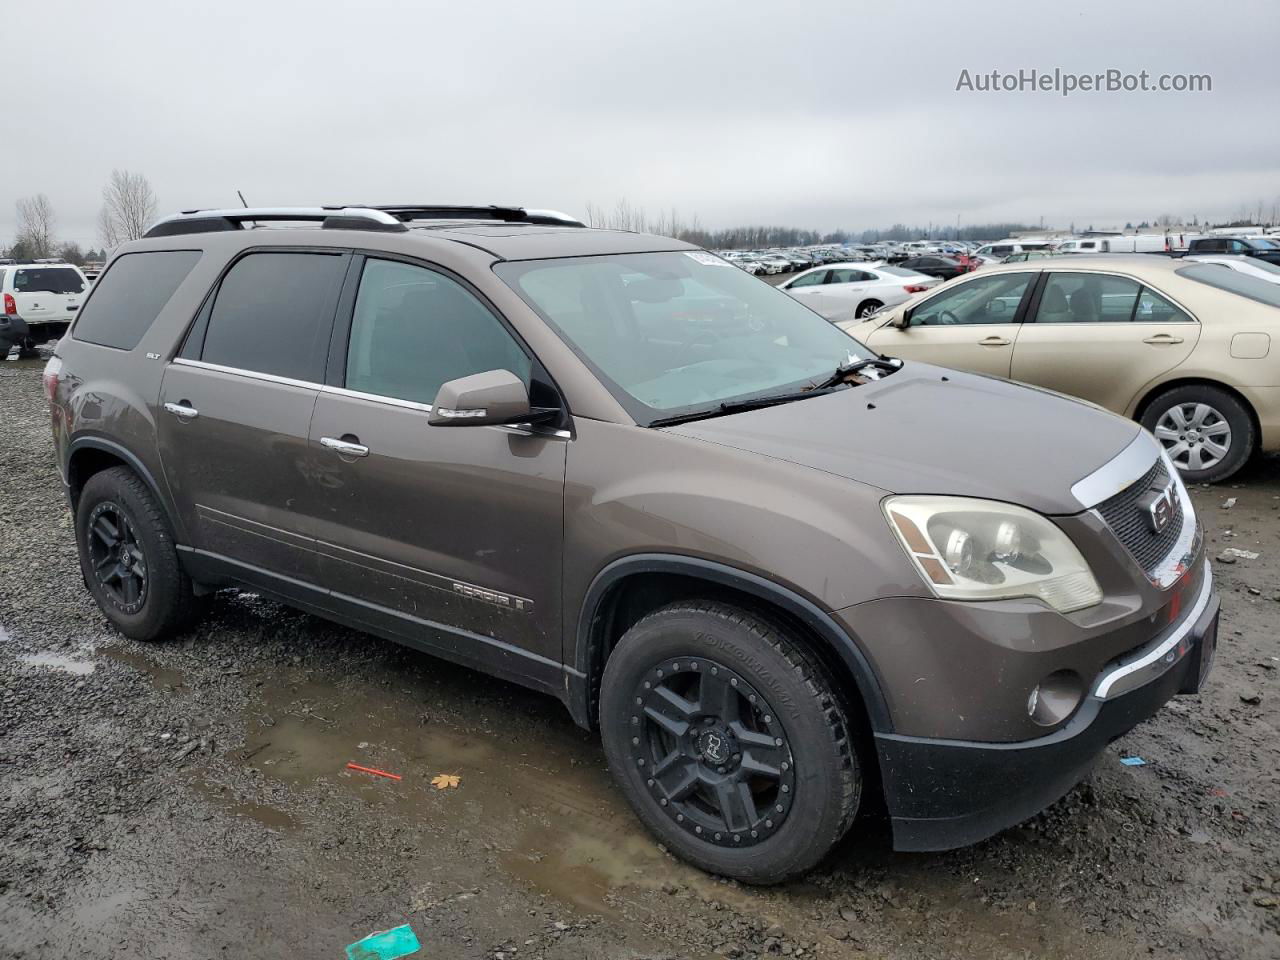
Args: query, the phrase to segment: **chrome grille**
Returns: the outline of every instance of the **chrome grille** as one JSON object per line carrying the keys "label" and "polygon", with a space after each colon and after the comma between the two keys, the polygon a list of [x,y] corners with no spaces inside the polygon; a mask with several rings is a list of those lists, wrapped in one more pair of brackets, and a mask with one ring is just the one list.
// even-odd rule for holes
{"label": "chrome grille", "polygon": [[1161,531],[1157,532],[1152,529],[1147,512],[1138,503],[1147,493],[1162,491],[1171,480],[1162,460],[1157,460],[1148,472],[1136,482],[1097,506],[1098,512],[1146,574],[1150,575],[1175,546],[1182,531],[1184,520],[1181,498],[1175,494],[1171,519]]}

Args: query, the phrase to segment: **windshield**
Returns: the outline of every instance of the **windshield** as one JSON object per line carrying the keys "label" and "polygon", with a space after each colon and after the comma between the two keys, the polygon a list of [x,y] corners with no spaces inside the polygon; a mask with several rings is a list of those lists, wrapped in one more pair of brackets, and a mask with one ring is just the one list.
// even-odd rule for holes
{"label": "windshield", "polygon": [[841,364],[875,356],[854,339],[789,296],[704,251],[685,251],[498,263],[493,270],[525,300],[595,372],[633,418],[646,425],[660,419],[718,409],[721,403],[793,391],[829,376]]}
{"label": "windshield", "polygon": [[65,267],[22,269],[16,271],[14,279],[14,291],[20,293],[47,292],[57,294],[77,294],[83,292],[84,286],[80,276],[76,270]]}

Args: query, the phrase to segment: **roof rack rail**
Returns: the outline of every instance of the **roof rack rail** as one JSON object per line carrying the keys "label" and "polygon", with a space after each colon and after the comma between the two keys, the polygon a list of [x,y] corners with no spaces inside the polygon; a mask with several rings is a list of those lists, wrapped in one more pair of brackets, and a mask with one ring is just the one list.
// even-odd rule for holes
{"label": "roof rack rail", "polygon": [[567,226],[586,226],[580,220],[558,211],[542,209],[529,209],[511,206],[493,205],[487,206],[394,204],[390,205],[359,205],[363,208],[386,212],[405,222],[420,220],[442,219],[447,220],[485,220]]}
{"label": "roof rack rail", "polygon": [[406,223],[423,220],[490,220],[505,222],[584,227],[582,222],[565,214],[549,210],[527,210],[523,208],[502,206],[399,205],[359,205],[308,207],[198,209],[186,210],[158,221],[146,232],[145,237],[159,237],[243,229],[246,223],[311,221],[320,223],[322,228],[400,232],[407,230]]}
{"label": "roof rack rail", "polygon": [[247,222],[310,221],[321,222],[322,228],[375,230],[401,232],[407,229],[400,220],[385,211],[364,207],[325,206],[319,207],[233,208],[227,209],[189,210],[164,218],[151,227],[144,236],[148,238],[189,234],[238,230]]}

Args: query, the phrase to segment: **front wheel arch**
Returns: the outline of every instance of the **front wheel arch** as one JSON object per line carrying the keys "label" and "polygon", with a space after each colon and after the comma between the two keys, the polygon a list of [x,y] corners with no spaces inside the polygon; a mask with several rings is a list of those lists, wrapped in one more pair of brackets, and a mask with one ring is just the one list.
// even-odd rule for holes
{"label": "front wheel arch", "polygon": [[567,658],[571,666],[569,700],[570,713],[578,724],[590,730],[598,724],[598,683],[612,647],[636,618],[673,600],[694,597],[727,599],[788,625],[833,672],[862,713],[868,730],[877,733],[893,732],[887,704],[875,671],[859,642],[813,601],[770,580],[725,564],[681,555],[641,554],[615,560],[597,574],[586,593],[574,638],[575,648]]}

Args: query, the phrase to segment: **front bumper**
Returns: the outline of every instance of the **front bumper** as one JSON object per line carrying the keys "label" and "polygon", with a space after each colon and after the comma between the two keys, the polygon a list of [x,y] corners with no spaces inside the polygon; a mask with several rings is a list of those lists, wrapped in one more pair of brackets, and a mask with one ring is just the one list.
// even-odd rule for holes
{"label": "front bumper", "polygon": [[1026,819],[1058,800],[1083,778],[1105,746],[1151,716],[1175,694],[1197,692],[1212,662],[1220,605],[1207,565],[1198,597],[1184,619],[1146,645],[1106,667],[1069,721],[1053,734],[1033,740],[1005,743],[990,743],[876,734],[876,743],[896,850],[939,851],[975,843]]}

